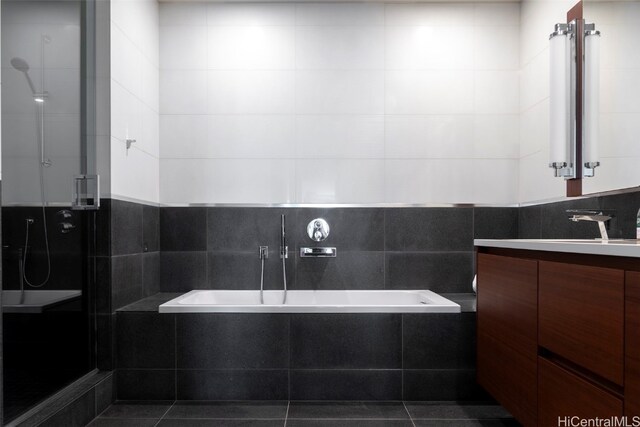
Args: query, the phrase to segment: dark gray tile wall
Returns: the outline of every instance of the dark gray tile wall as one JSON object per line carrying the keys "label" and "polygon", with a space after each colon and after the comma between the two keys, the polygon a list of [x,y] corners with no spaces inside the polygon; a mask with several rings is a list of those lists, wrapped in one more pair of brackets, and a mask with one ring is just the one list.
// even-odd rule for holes
{"label": "dark gray tile wall", "polygon": [[640,204],[640,191],[626,193],[585,198],[519,208],[519,238],[547,238],[588,239],[600,237],[597,224],[595,223],[569,221],[566,210],[573,209],[605,209],[614,211],[614,216],[608,225],[608,233],[610,238],[636,238],[636,217]]}
{"label": "dark gray tile wall", "polygon": [[[592,238],[598,235],[596,224],[568,222],[566,209],[614,208],[616,216],[609,226],[611,237],[635,237],[635,216],[640,203],[640,191],[517,208],[221,208],[134,208],[123,202],[111,201],[111,210],[122,209],[106,229],[118,227],[117,221],[142,221],[139,230],[129,227],[130,232],[142,235],[117,243],[118,233],[111,233],[103,265],[98,265],[110,287],[98,308],[105,317],[104,343],[115,335],[120,346],[110,360],[117,359],[119,399],[367,399],[446,400],[483,399],[488,398],[475,382],[475,319],[473,313],[454,315],[246,315],[164,315],[123,311],[117,313],[118,325],[111,327],[111,317],[120,304],[160,291],[183,292],[193,289],[258,289],[261,268],[257,255],[258,246],[269,245],[270,255],[265,268],[265,289],[281,289],[281,267],[278,255],[280,214],[285,213],[291,257],[287,261],[289,289],[431,289],[440,293],[467,292],[474,270],[473,238]],[[315,246],[306,236],[306,224],[315,217],[325,217],[333,228],[328,240],[318,245],[338,247],[337,259],[301,259],[297,254],[301,246]]]}
{"label": "dark gray tile wall", "polygon": [[[291,255],[287,262],[288,289],[432,289],[439,292],[469,292],[473,271],[473,239],[478,237],[515,238],[518,234],[518,208],[298,208],[184,207],[186,208],[160,208],[160,292],[176,292],[197,289],[259,289],[261,264],[257,255],[259,246],[269,246],[269,256],[265,264],[265,289],[282,289],[282,267],[278,254],[280,243],[280,214],[286,214],[287,241]],[[306,225],[316,217],[326,218],[331,227],[330,237],[322,243],[314,243],[306,234]],[[303,259],[297,254],[302,246],[336,246],[339,255],[332,259]]]}
{"label": "dark gray tile wall", "polygon": [[249,314],[160,314],[142,306],[137,312],[131,306],[117,312],[117,400],[403,400],[483,400],[489,398],[475,383],[475,314]]}
{"label": "dark gray tile wall", "polygon": [[160,208],[117,200],[107,199],[101,201],[101,207],[96,216],[96,302],[97,344],[98,348],[97,367],[102,370],[112,370],[115,366],[114,328],[115,310],[158,292],[160,288]]}

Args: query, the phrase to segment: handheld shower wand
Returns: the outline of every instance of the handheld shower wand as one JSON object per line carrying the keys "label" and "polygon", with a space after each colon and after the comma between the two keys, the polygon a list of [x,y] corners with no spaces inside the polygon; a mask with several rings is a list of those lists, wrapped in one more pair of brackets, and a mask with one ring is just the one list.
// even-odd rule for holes
{"label": "handheld shower wand", "polygon": [[22,58],[18,57],[15,57],[10,60],[11,65],[18,71],[22,72],[27,80],[29,86],[34,96],[35,96],[37,92],[28,72],[29,72],[29,66],[27,62]]}
{"label": "handheld shower wand", "polygon": [[281,216],[281,236],[280,257],[282,260],[283,284],[284,291],[283,300],[283,304],[286,304],[287,294],[287,288],[286,265],[286,260],[288,257],[288,248],[286,244],[285,219],[285,216],[283,213]]}

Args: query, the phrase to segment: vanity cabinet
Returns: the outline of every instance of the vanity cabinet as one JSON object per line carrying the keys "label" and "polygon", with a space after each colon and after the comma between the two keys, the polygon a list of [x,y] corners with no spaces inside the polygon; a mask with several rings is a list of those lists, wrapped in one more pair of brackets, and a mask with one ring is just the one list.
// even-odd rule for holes
{"label": "vanity cabinet", "polygon": [[557,425],[558,417],[575,416],[586,418],[640,415],[640,259],[498,248],[479,247],[477,257],[478,289],[477,293],[478,339],[478,382],[525,426],[542,426]]}
{"label": "vanity cabinet", "polygon": [[482,314],[477,318],[478,338],[478,360],[477,373],[479,382],[519,420],[527,425],[536,425],[537,393],[536,387],[537,377],[537,285],[538,267],[536,261],[483,254],[478,254],[478,282],[483,284],[478,288],[477,301],[478,307],[482,307]]}

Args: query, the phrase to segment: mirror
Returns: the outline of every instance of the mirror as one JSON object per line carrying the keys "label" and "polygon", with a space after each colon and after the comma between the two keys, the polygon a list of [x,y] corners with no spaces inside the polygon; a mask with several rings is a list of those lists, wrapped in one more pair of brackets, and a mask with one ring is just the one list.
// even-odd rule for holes
{"label": "mirror", "polygon": [[584,4],[584,15],[586,22],[594,22],[601,33],[600,68],[600,157],[601,166],[596,169],[595,177],[583,179],[583,193],[588,194],[638,186],[640,182],[640,169],[638,165],[640,158],[640,146],[639,142],[640,128],[640,35],[636,27],[640,19],[640,1],[617,1],[587,0]]}

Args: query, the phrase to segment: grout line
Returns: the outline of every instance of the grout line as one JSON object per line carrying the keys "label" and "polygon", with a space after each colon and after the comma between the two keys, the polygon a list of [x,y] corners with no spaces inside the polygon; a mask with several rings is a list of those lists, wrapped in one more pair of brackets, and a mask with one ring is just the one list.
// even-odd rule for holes
{"label": "grout line", "polygon": [[[383,245],[382,249],[383,259],[383,289],[387,291],[387,248],[386,244],[387,230],[387,215],[388,209],[382,207],[383,225]],[[386,9],[386,4],[385,7]]]}
{"label": "grout line", "polygon": [[[288,360],[287,375],[288,379],[287,390],[287,396],[288,402],[290,402],[291,396],[291,390],[292,356],[292,321],[291,323],[292,316],[288,314],[287,318],[288,324]],[[287,408],[287,415],[288,411],[289,406]]]}
{"label": "grout line", "polygon": [[413,427],[417,427],[416,426],[412,417],[406,406],[406,403],[403,399],[403,406],[408,415],[410,420]]}
{"label": "grout line", "polygon": [[178,317],[174,315],[174,335],[173,339],[174,343],[174,398],[176,402],[177,400],[178,387],[177,378],[177,370],[178,372],[177,363],[177,358],[178,354],[177,347],[177,325]]}
{"label": "grout line", "polygon": [[403,313],[400,314],[401,320],[401,368],[400,372],[401,376],[401,388],[400,392],[401,396],[401,399],[403,399],[403,406],[404,404],[404,397],[405,399],[404,392],[404,376],[405,372],[404,363],[404,317],[405,317]]}

